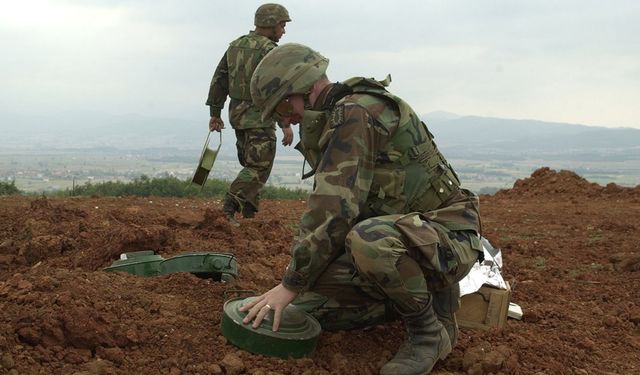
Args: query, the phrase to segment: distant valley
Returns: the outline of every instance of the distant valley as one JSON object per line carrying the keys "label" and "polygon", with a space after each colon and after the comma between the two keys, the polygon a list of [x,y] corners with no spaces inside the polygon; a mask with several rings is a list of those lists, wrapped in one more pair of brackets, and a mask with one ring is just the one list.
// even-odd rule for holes
{"label": "distant valley", "polygon": [[[184,179],[191,177],[207,133],[207,117],[200,121],[144,117],[135,115],[119,116],[78,112],[49,116],[33,116],[0,114],[0,178],[5,181],[14,179],[19,188],[29,191],[43,191],[69,188],[70,184],[111,180],[126,180],[144,174],[151,176],[172,175]],[[518,120],[464,116],[441,112],[435,112],[421,116],[435,136],[437,144],[459,173],[464,185],[474,190],[489,193],[501,188],[510,188],[516,179],[529,176],[532,171],[542,166],[572,170],[591,181],[601,184],[612,182],[624,186],[640,185],[640,130],[628,128],[609,128],[528,120]],[[276,165],[269,183],[283,186],[311,188],[311,180],[301,181],[302,159],[293,148],[279,145]],[[224,129],[220,156],[213,173],[214,177],[232,179],[239,167],[235,158],[235,137],[232,129]],[[211,147],[217,145],[218,136],[211,136]]]}

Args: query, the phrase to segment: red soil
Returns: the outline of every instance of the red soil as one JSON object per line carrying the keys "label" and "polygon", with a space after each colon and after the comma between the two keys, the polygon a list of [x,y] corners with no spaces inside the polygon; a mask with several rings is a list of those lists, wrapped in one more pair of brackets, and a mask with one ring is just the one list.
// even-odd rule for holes
{"label": "red soil", "polygon": [[[276,284],[289,260],[289,250],[297,222],[306,205],[301,201],[264,201],[256,219],[241,220],[241,227],[232,227],[223,219],[220,200],[164,198],[37,198],[0,196],[0,374],[375,374],[394,353],[402,339],[401,326],[397,323],[366,330],[322,333],[317,349],[310,358],[290,361],[245,353],[226,342],[219,329],[224,292],[231,289],[251,289],[262,293]],[[493,245],[502,249],[505,266],[503,271],[513,290],[512,300],[524,309],[524,320],[509,320],[505,329],[485,331],[463,330],[457,346],[446,361],[438,363],[433,374],[640,374],[640,187],[625,188],[610,184],[605,187],[590,183],[571,172],[541,168],[526,179],[517,181],[512,189],[481,197],[484,233]],[[231,286],[181,273],[149,278],[102,271],[123,252],[152,249],[166,258],[186,251],[232,252],[238,257],[240,279]]]}

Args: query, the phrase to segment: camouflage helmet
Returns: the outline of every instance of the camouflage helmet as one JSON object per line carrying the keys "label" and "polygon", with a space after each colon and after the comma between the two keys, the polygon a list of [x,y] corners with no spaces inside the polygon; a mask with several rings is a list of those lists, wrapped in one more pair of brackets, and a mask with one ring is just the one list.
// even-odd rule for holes
{"label": "camouflage helmet", "polygon": [[260,6],[256,11],[254,19],[254,25],[258,27],[275,27],[278,23],[283,22],[291,22],[287,9],[283,6],[278,4],[271,3],[267,3]]}
{"label": "camouflage helmet", "polygon": [[263,121],[271,117],[273,111],[280,101],[293,94],[306,94],[314,83],[320,79],[325,73],[329,64],[329,60],[316,51],[304,45],[293,43],[287,43],[272,49],[259,63],[253,73],[250,85],[252,99],[256,107],[260,110]]}

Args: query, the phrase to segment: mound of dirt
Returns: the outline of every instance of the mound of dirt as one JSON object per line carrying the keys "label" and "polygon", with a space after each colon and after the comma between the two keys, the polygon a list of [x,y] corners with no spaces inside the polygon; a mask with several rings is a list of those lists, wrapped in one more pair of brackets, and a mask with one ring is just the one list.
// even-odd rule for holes
{"label": "mound of dirt", "polygon": [[603,197],[606,198],[640,198],[640,184],[634,188],[622,187],[611,182],[604,187],[594,183],[589,182],[572,171],[562,170],[558,172],[547,167],[542,167],[533,172],[530,177],[523,179],[519,179],[514,183],[513,188],[505,190],[501,190],[495,194],[501,196],[519,196],[523,197],[544,196],[566,199],[566,197],[587,198]]}
{"label": "mound of dirt", "polygon": [[[306,203],[302,201],[264,201],[255,219],[240,219],[241,227],[230,226],[224,218],[220,200],[181,198],[59,198],[0,197],[0,374],[377,374],[381,366],[395,353],[404,336],[399,322],[355,331],[323,332],[316,350],[308,359],[286,360],[251,354],[232,346],[219,332],[224,297],[243,289],[263,293],[278,283],[288,262],[291,242]],[[637,189],[593,185],[571,172],[542,168],[507,191],[481,198],[484,234],[494,246],[502,249],[505,266],[502,272],[513,288],[512,300],[523,307],[524,320],[509,320],[504,330],[463,330],[455,350],[435,367],[433,374],[631,374],[640,372],[640,252],[640,203]],[[122,252],[152,249],[166,258],[185,252],[206,251],[234,253],[238,261],[240,278],[228,284],[180,273],[148,278],[104,271]]]}

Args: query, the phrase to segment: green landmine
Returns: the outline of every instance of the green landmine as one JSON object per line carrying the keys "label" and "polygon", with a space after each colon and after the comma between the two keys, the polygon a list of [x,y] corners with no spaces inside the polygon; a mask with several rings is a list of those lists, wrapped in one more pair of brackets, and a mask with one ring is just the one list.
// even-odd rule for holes
{"label": "green landmine", "polygon": [[321,326],[315,318],[298,307],[289,304],[283,311],[280,326],[277,332],[272,332],[272,327],[274,311],[270,311],[264,318],[260,326],[254,330],[251,324],[243,324],[242,320],[247,313],[238,311],[240,307],[256,297],[245,298],[239,297],[226,301],[223,308],[223,317],[221,321],[221,332],[231,343],[244,350],[257,354],[282,358],[301,358],[311,354],[315,350],[321,331]]}
{"label": "green landmine", "polygon": [[188,253],[177,255],[162,261],[159,267],[159,273],[162,275],[175,272],[189,272],[203,278],[210,278],[217,281],[229,282],[238,277],[238,267],[236,258],[232,254],[208,252],[196,252],[194,253]]}
{"label": "green landmine", "polygon": [[216,281],[229,282],[238,277],[238,268],[237,261],[234,255],[225,253],[205,252],[197,252],[180,254],[167,259],[150,250],[125,253],[121,254],[121,258],[113,262],[111,266],[103,269],[108,272],[126,272],[134,275],[146,277],[164,275],[177,272],[188,272],[202,278],[208,278]]}
{"label": "green landmine", "polygon": [[150,251],[142,251],[123,253],[118,260],[114,261],[111,266],[104,268],[105,271],[110,272],[126,272],[134,275],[143,276],[155,276],[159,275],[159,265],[164,259],[162,256],[158,255],[153,251],[149,250]]}

